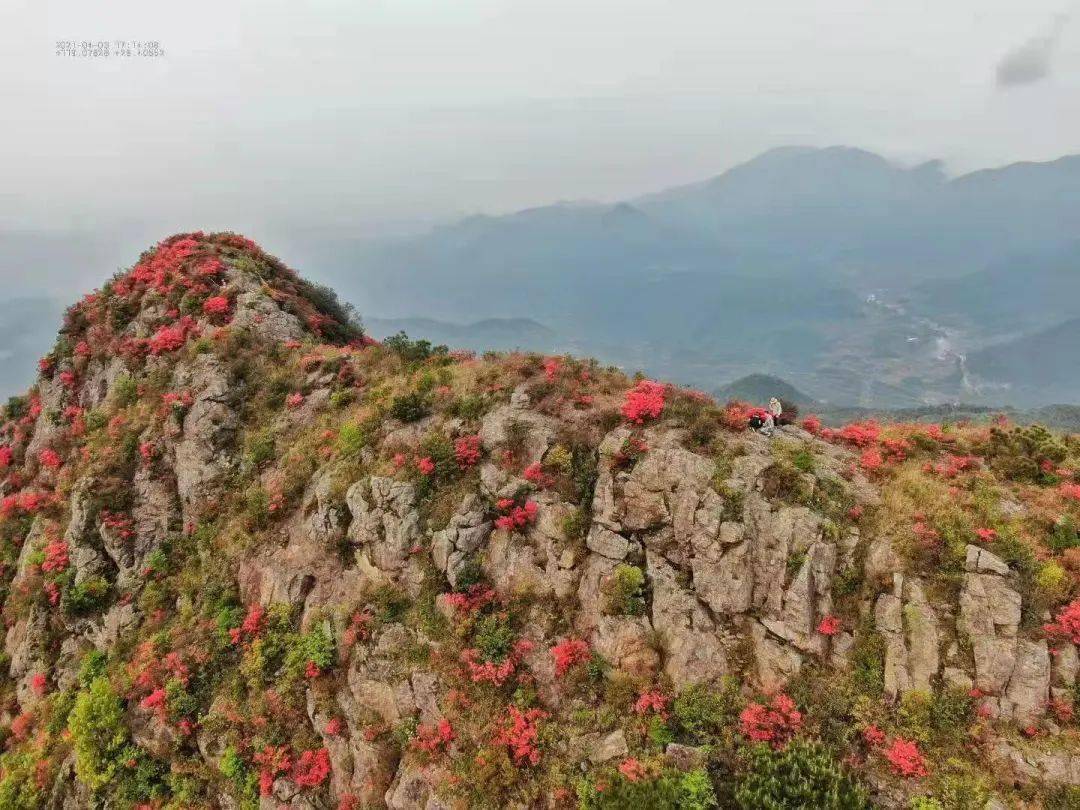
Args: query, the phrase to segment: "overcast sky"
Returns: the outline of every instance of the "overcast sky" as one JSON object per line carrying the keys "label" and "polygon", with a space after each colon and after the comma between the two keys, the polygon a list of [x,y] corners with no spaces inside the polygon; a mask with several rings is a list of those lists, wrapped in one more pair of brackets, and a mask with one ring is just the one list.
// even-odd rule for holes
{"label": "overcast sky", "polygon": [[[616,199],[713,175],[772,146],[854,144],[907,163],[940,156],[953,171],[1080,152],[1080,24],[1073,0],[759,0],[535,0],[346,0],[342,2],[82,0],[0,0],[0,227],[107,228],[122,222],[155,235],[188,227],[232,227],[258,237],[282,228],[335,227],[370,234],[413,221],[481,211],[499,212],[562,199]],[[164,57],[88,58],[56,55],[57,40],[159,40]]]}

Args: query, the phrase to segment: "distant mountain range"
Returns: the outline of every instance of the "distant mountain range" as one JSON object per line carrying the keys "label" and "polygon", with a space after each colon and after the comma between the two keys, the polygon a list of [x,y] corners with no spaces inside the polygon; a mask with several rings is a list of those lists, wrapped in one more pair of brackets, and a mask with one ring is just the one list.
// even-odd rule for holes
{"label": "distant mountain range", "polygon": [[[748,373],[779,374],[821,401],[877,407],[912,407],[945,402],[1030,402],[1001,366],[966,364],[967,355],[1080,316],[1080,157],[1013,165],[948,179],[937,161],[907,169],[861,149],[793,147],[773,150],[710,180],[614,204],[564,203],[497,217],[478,216],[413,237],[325,245],[319,269],[363,314],[467,323],[494,318],[529,318],[554,332],[556,344],[632,369],[665,370],[684,382],[708,389]],[[1072,357],[1057,395],[1080,402],[1080,357]]]}

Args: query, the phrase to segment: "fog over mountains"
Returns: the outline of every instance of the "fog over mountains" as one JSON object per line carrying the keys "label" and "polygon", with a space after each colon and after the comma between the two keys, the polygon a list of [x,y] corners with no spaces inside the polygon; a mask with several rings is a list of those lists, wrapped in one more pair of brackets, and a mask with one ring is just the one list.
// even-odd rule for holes
{"label": "fog over mountains", "polygon": [[614,204],[560,203],[501,216],[476,216],[417,235],[370,240],[329,237],[291,239],[298,266],[354,303],[375,335],[398,331],[470,348],[519,348],[587,354],[712,390],[748,373],[776,374],[823,403],[901,408],[958,401],[1026,406],[1080,400],[1080,155],[1043,163],[1021,163],[949,178],[938,161],[907,168],[860,149],[788,147],[772,150],[715,178]]}
{"label": "fog over mountains", "polygon": [[613,205],[564,203],[499,217],[474,217],[418,237],[356,244],[323,257],[319,267],[363,313],[467,323],[491,317],[527,317],[556,332],[556,340],[536,342],[535,349],[586,351],[630,368],[667,369],[686,382],[710,389],[747,373],[766,372],[785,377],[821,401],[888,408],[954,401],[1025,404],[1080,400],[1080,353],[1058,326],[1080,315],[1080,156],[1043,163],[1022,163],[948,179],[936,161],[906,169],[858,148],[791,148],[773,150],[710,180]]}

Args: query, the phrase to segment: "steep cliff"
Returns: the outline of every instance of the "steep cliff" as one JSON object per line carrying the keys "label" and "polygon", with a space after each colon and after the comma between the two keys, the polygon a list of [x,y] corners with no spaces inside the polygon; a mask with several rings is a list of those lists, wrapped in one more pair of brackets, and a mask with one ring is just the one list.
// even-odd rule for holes
{"label": "steep cliff", "polygon": [[0,416],[0,535],[5,626],[0,807],[441,808],[474,807],[890,807],[1079,806],[1080,748],[1073,719],[1080,636],[1080,603],[1071,603],[1080,566],[1080,440],[1029,427],[855,424],[832,432],[811,418],[768,437],[745,431],[748,408],[570,358],[454,353],[402,338],[371,342],[330,292],[307,283],[245,238],[197,233],[171,237],[71,310],[30,394],[10,401]]}

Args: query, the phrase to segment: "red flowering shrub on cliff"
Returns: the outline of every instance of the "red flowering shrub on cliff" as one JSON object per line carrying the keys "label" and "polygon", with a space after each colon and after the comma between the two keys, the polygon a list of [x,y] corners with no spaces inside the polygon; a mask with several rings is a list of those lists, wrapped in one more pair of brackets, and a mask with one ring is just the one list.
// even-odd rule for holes
{"label": "red flowering shrub on cliff", "polygon": [[147,345],[150,354],[158,355],[174,351],[182,347],[190,335],[197,334],[198,329],[193,319],[189,316],[184,316],[176,324],[161,327],[150,339]]}
{"label": "red flowering shrub on cliff", "polygon": [[775,695],[768,706],[755,702],[750,703],[740,715],[741,732],[749,739],[755,742],[767,742],[776,749],[780,749],[795,735],[802,725],[802,716],[792,699],[784,694]]}
{"label": "red flowering shrub on cliff", "polygon": [[539,737],[539,721],[548,717],[547,712],[534,708],[523,712],[515,706],[511,705],[507,707],[508,715],[497,724],[493,744],[507,747],[514,761],[518,766],[539,764],[541,753],[538,747]]}
{"label": "red flowering shrub on cliff", "polygon": [[38,672],[32,676],[30,685],[32,690],[37,697],[42,697],[47,693],[48,689],[47,677],[44,673]]}
{"label": "red flowering shrub on cliff", "polygon": [[802,428],[813,435],[817,435],[821,432],[822,426],[821,419],[815,415],[809,415],[802,420]]}
{"label": "red flowering shrub on cliff", "polygon": [[459,467],[464,470],[473,466],[480,460],[481,454],[481,443],[479,435],[462,436],[454,441],[454,449],[455,459]]}
{"label": "red flowering shrub on cliff", "polygon": [[348,626],[343,633],[342,640],[342,653],[346,653],[358,640],[365,641],[371,637],[371,630],[375,618],[369,610],[355,611]]}
{"label": "red flowering shrub on cliff", "polygon": [[412,746],[417,750],[433,755],[446,752],[456,737],[455,733],[449,721],[442,717],[434,727],[420,726],[416,729],[416,734],[412,741]]}
{"label": "red flowering shrub on cliff", "polygon": [[945,478],[955,478],[961,472],[977,468],[979,464],[979,458],[972,456],[959,456],[949,454],[944,461],[936,464],[927,463],[924,468],[924,471],[934,473]]}
{"label": "red flowering shrub on cliff", "polygon": [[230,641],[235,645],[243,643],[248,643],[254,639],[262,632],[266,625],[266,611],[259,603],[250,605],[247,613],[239,628],[230,629]]}
{"label": "red flowering shrub on cliff", "polygon": [[1080,484],[1065,482],[1060,485],[1060,494],[1067,499],[1080,502]]}
{"label": "red flowering shrub on cliff", "polygon": [[866,472],[876,472],[883,466],[884,461],[880,452],[877,449],[871,448],[864,451],[860,458],[860,465]]}
{"label": "red flowering shrub on cliff", "polygon": [[822,619],[817,628],[818,632],[827,636],[832,636],[837,634],[843,628],[839,618],[832,615],[828,615]]}
{"label": "red flowering shrub on cliff", "polygon": [[312,788],[318,787],[324,783],[331,772],[331,768],[328,750],[324,747],[316,750],[308,750],[303,752],[292,768],[291,778],[299,787]]}
{"label": "red flowering shrub on cliff", "polygon": [[535,501],[527,500],[523,506],[517,506],[512,499],[505,499],[498,502],[498,508],[505,513],[496,519],[495,524],[497,528],[509,531],[523,528],[535,521],[538,513],[538,506]]}
{"label": "red flowering shrub on cliff", "polygon": [[41,450],[38,457],[41,464],[45,467],[55,470],[60,468],[64,462],[56,451],[50,448],[46,448]]}
{"label": "red flowering shrub on cliff", "polygon": [[590,649],[588,643],[579,639],[567,639],[550,648],[550,652],[554,658],[556,671],[556,677],[562,677],[574,665],[588,660],[590,656]]}
{"label": "red flowering shrub on cliff", "polygon": [[466,592],[456,592],[445,595],[445,602],[454,607],[458,613],[471,614],[495,600],[496,594],[494,590],[480,583],[476,583],[470,586]]}
{"label": "red flowering shrub on cliff", "polygon": [[304,395],[300,392],[294,392],[289,394],[285,401],[286,406],[290,409],[297,409],[304,403]]}
{"label": "red flowering shrub on cliff", "polygon": [[1080,644],[1080,597],[1071,602],[1060,611],[1054,621],[1043,625],[1044,631],[1051,637],[1068,639],[1075,644]]}
{"label": "red flowering shrub on cliff", "polygon": [[543,366],[546,379],[550,382],[554,381],[558,372],[561,367],[561,362],[559,358],[552,357],[545,360]]}
{"label": "red flowering shrub on cliff", "polygon": [[287,747],[283,746],[276,747],[267,745],[262,751],[255,754],[252,761],[259,767],[259,779],[260,795],[265,797],[271,794],[276,775],[289,771],[292,766],[292,761]]}
{"label": "red flowering shrub on cliff", "polygon": [[10,446],[0,446],[0,470],[5,469],[10,466],[13,460],[13,452]]}
{"label": "red flowering shrub on cliff", "polygon": [[847,424],[837,431],[827,429],[821,430],[821,435],[828,439],[835,439],[856,447],[865,448],[872,446],[878,441],[881,429],[879,423],[872,421],[867,421]]}
{"label": "red flowering shrub on cliff", "polygon": [[1061,699],[1053,698],[1047,702],[1047,708],[1059,723],[1067,724],[1073,722],[1075,715],[1075,709],[1071,701],[1066,699]]}
{"label": "red flowering shrub on cliff", "polygon": [[213,318],[222,318],[228,315],[230,310],[230,304],[228,298],[219,295],[208,298],[204,301],[202,309],[205,314]]}
{"label": "red flowering shrub on cliff", "polygon": [[636,424],[643,424],[648,420],[659,418],[663,411],[665,398],[665,389],[663,385],[650,380],[643,380],[627,393],[624,403],[621,408],[622,415],[630,422]]}
{"label": "red flowering shrub on cliff", "polygon": [[634,705],[634,709],[635,713],[642,715],[652,712],[666,720],[668,716],[668,708],[671,702],[671,698],[658,690],[651,690],[641,693]]}
{"label": "red flowering shrub on cliff", "polygon": [[69,564],[69,548],[67,543],[61,539],[54,539],[45,546],[44,553],[44,560],[41,565],[41,569],[48,573],[59,573],[65,570]]}
{"label": "red flowering shrub on cliff", "polygon": [[27,515],[33,515],[50,505],[55,499],[53,495],[37,491],[22,491],[15,494],[9,495],[0,500],[0,515],[7,517],[20,513]]}
{"label": "red flowering shrub on cliff", "polygon": [[619,772],[630,782],[638,782],[643,780],[646,776],[646,772],[642,763],[635,758],[626,758],[618,767]]}
{"label": "red flowering shrub on cliff", "polygon": [[537,462],[528,466],[523,472],[523,477],[538,488],[542,489],[552,486],[556,480],[545,472],[541,463]]}
{"label": "red flowering shrub on cliff", "polygon": [[22,741],[28,738],[33,727],[34,717],[32,713],[28,712],[23,712],[15,717],[11,722],[10,727],[11,735],[15,740]]}
{"label": "red flowering shrub on cliff", "polygon": [[998,534],[996,530],[991,528],[979,528],[974,531],[981,542],[987,543],[991,542],[997,538]]}
{"label": "red flowering shrub on cliff", "polygon": [[922,777],[927,776],[928,772],[924,758],[919,751],[916,743],[897,736],[885,751],[884,755],[894,774],[906,777]]}
{"label": "red flowering shrub on cliff", "polygon": [[533,643],[526,639],[519,639],[514,645],[510,652],[502,662],[482,661],[480,651],[475,648],[466,648],[460,655],[460,660],[464,665],[468,676],[473,683],[490,683],[496,686],[500,686],[513,676],[521,659],[533,649]]}
{"label": "red flowering shrub on cliff", "polygon": [[880,746],[884,744],[886,739],[886,733],[875,724],[870,724],[861,731],[864,742],[868,745],[874,747]]}
{"label": "red flowering shrub on cliff", "polygon": [[160,720],[165,721],[167,716],[166,694],[165,689],[159,687],[143,698],[139,705],[144,710],[152,711]]}
{"label": "red flowering shrub on cliff", "polygon": [[435,462],[429,457],[424,457],[417,460],[416,465],[419,472],[424,475],[430,475],[435,472],[436,467]]}

